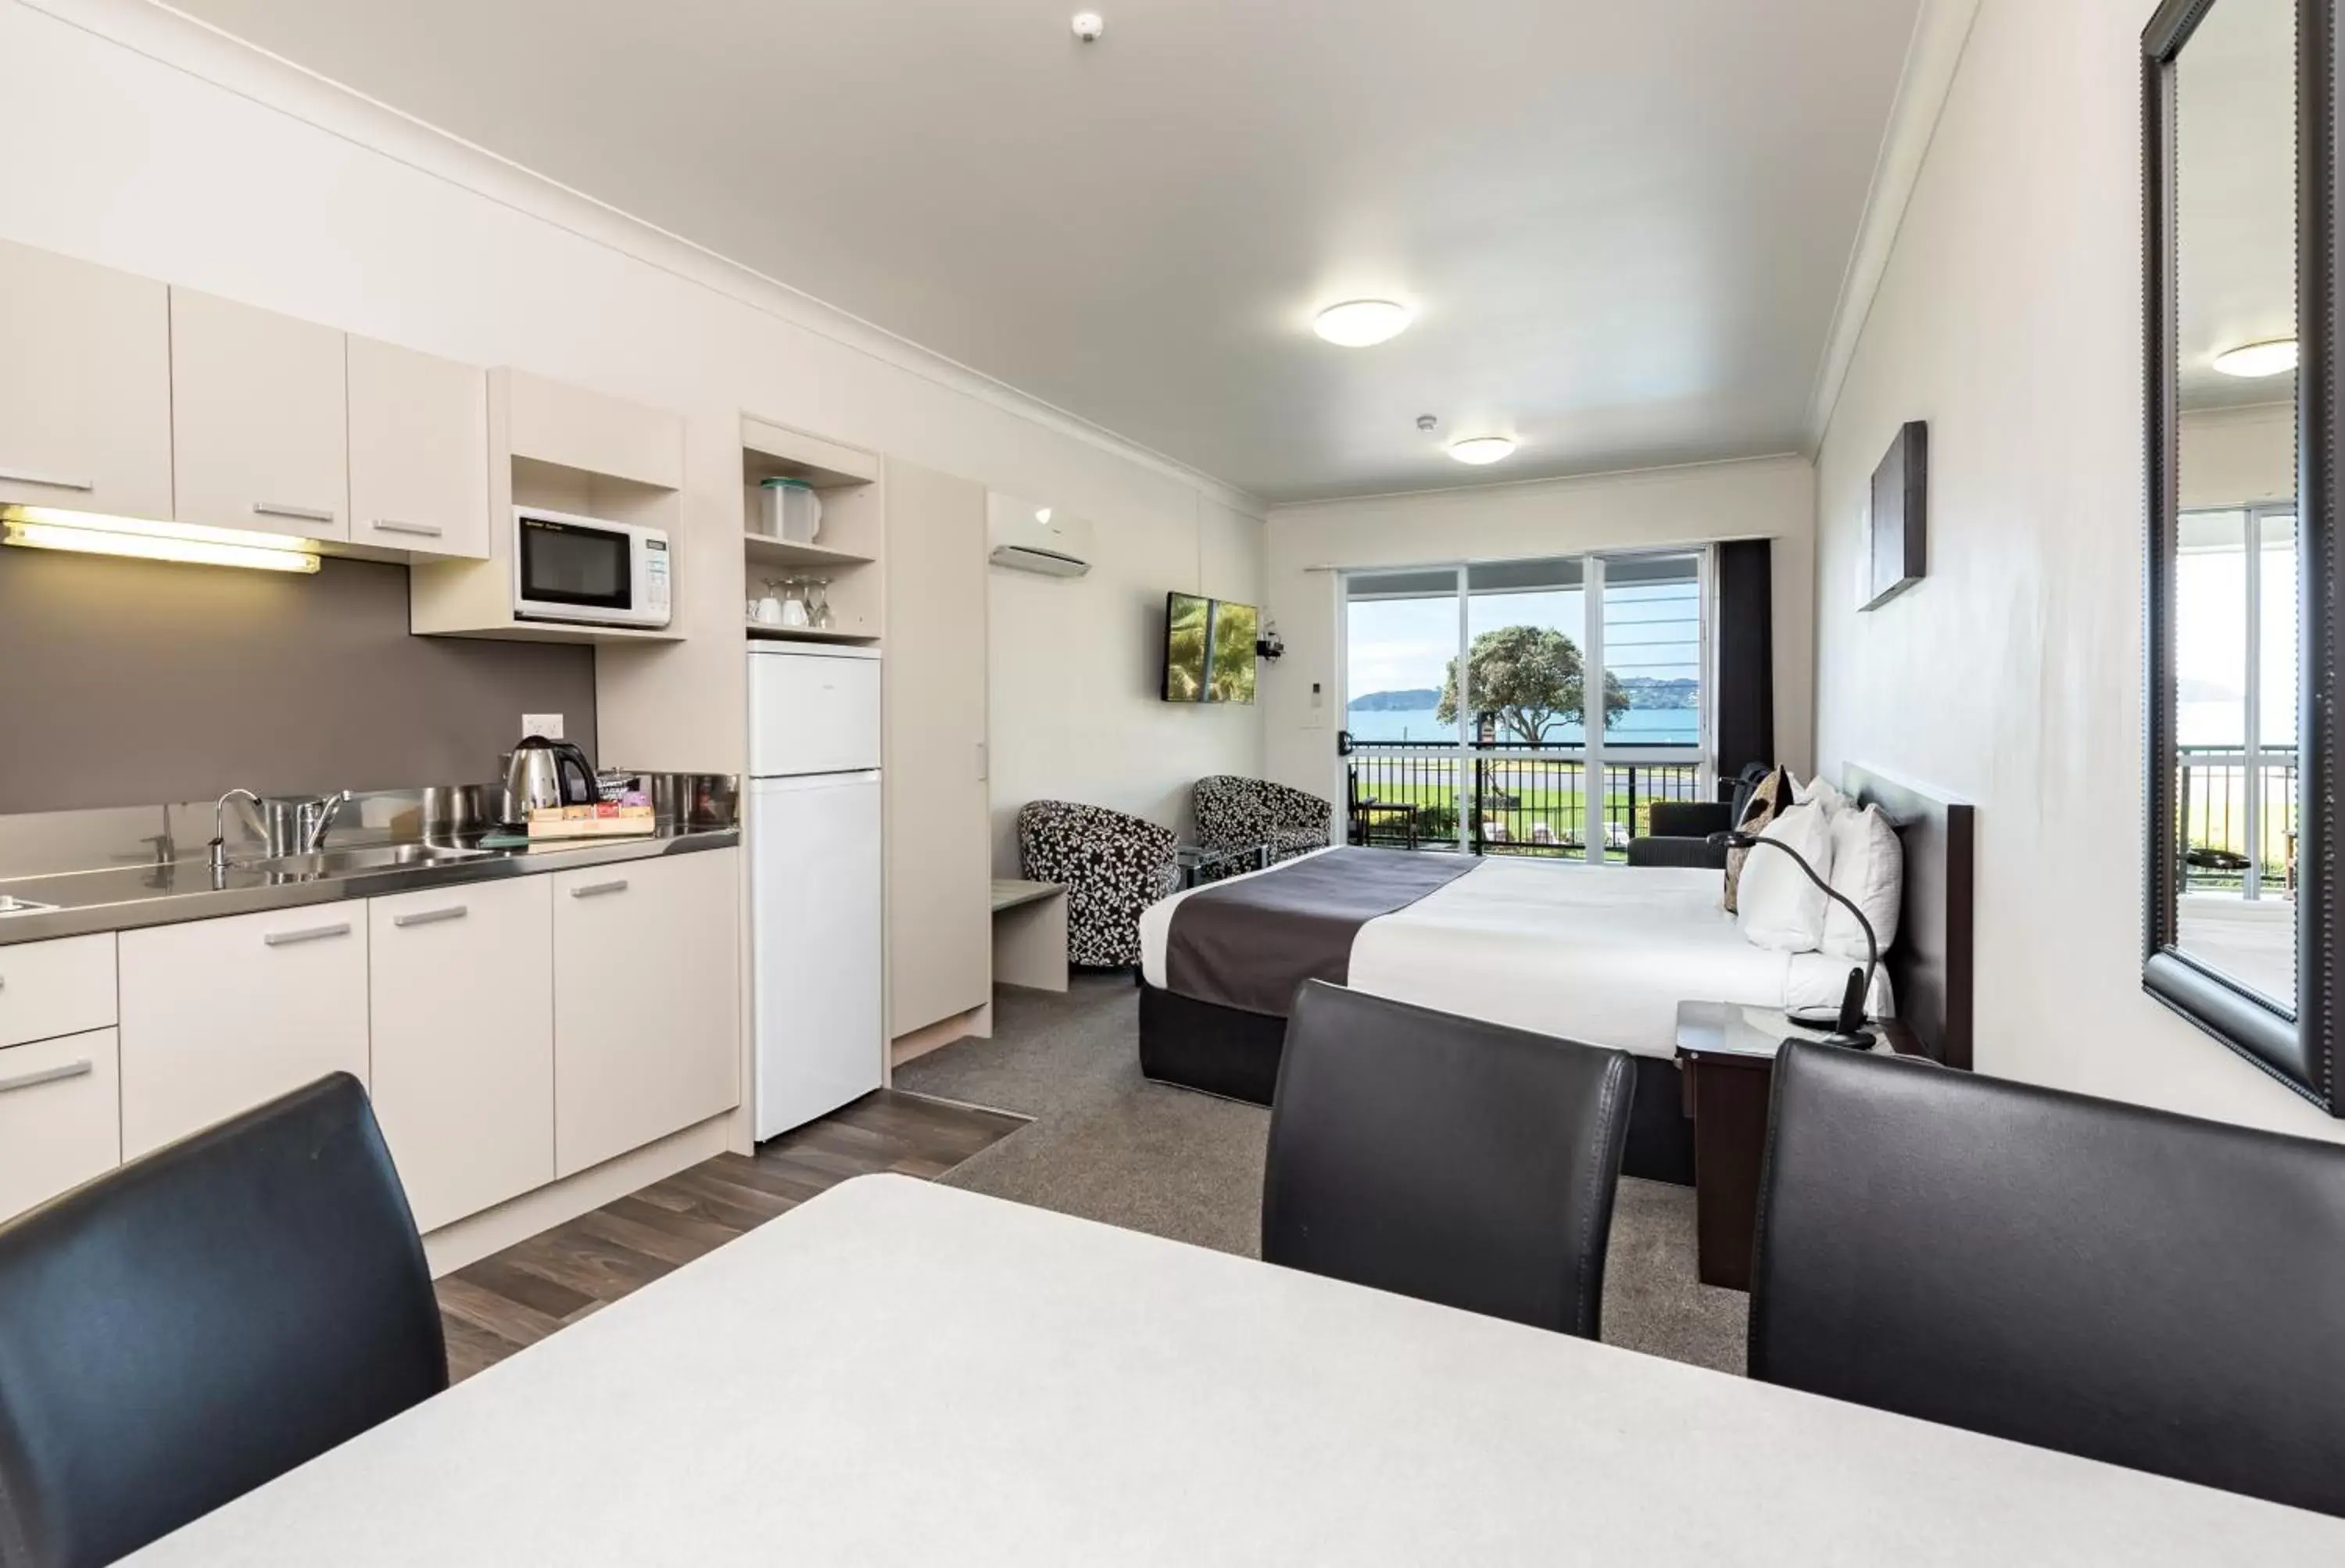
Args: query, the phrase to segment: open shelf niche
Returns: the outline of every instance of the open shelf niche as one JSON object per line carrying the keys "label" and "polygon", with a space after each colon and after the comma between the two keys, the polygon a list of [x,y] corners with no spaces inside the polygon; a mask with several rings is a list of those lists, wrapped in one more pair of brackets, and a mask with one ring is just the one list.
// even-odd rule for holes
{"label": "open shelf niche", "polygon": [[[753,639],[874,643],[884,636],[885,588],[883,554],[885,518],[881,462],[878,455],[746,414],[742,420],[745,575],[748,597],[759,596],[766,579],[823,579],[836,626],[827,632],[745,621],[745,634]],[[819,529],[812,544],[798,544],[758,533],[756,525],[763,513],[762,483],[768,478],[801,479],[816,491],[823,505]]]}
{"label": "open shelf niche", "polygon": [[490,555],[485,560],[418,561],[411,566],[411,629],[417,634],[589,644],[677,642],[685,636],[681,617],[659,630],[522,621],[513,615],[514,506],[527,506],[662,529],[670,536],[673,583],[683,581],[682,491],[684,446],[682,417],[508,368],[498,368],[488,376]]}

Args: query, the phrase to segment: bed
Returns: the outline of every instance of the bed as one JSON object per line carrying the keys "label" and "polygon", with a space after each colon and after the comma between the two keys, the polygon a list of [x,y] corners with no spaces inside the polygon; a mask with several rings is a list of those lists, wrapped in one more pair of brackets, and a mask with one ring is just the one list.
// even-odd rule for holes
{"label": "bed", "polygon": [[[1335,849],[1275,869],[1172,896],[1142,913],[1140,1054],[1151,1079],[1258,1104],[1270,1102],[1284,1040],[1284,998],[1314,974],[1375,993],[1547,1034],[1618,1046],[1639,1058],[1627,1173],[1661,1180],[1690,1181],[1692,1156],[1675,1064],[1675,1003],[1693,998],[1773,1007],[1834,1003],[1851,966],[1845,958],[1755,948],[1720,907],[1720,872],[1693,868],[1614,868],[1497,856],[1480,860]],[[1906,865],[1899,932],[1871,998],[1875,1014],[1899,1016],[1921,1052],[1954,1066],[1969,1066],[1970,808],[1898,785],[1868,769],[1848,768],[1844,786],[1859,802],[1879,804],[1899,830]],[[1288,880],[1222,899],[1215,920],[1233,920],[1241,901],[1255,904],[1218,952],[1197,942],[1193,921],[1176,951],[1172,928],[1185,901],[1283,873]]]}

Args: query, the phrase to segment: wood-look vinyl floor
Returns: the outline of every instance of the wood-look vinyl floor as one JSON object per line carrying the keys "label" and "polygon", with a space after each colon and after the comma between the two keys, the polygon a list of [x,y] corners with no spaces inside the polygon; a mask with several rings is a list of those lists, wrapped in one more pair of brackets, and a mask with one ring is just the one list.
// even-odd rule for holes
{"label": "wood-look vinyl floor", "polygon": [[437,1284],[452,1380],[461,1380],[855,1176],[889,1171],[933,1179],[1027,1123],[1019,1117],[884,1090],[761,1146],[755,1158],[724,1154],[444,1277]]}

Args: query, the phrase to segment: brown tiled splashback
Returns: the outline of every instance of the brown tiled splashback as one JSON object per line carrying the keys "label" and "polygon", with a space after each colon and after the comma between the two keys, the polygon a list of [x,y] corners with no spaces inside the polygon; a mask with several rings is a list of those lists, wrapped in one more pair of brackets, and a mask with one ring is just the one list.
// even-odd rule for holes
{"label": "brown tiled splashback", "polygon": [[594,752],[594,654],[590,647],[413,636],[408,633],[407,571],[400,565],[330,558],[314,576],[0,548],[0,815],[207,799],[238,785],[269,794],[388,789],[494,778],[499,755],[519,738],[523,713],[562,713],[568,736]]}

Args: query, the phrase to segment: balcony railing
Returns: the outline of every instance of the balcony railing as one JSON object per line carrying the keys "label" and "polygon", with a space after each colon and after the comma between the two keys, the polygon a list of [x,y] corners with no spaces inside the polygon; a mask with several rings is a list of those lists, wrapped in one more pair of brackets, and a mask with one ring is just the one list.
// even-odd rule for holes
{"label": "balcony railing", "polygon": [[2187,746],[2179,748],[2178,803],[2182,847],[2181,886],[2184,891],[2236,892],[2249,900],[2294,889],[2299,815],[2299,761],[2294,748],[2261,748],[2252,755],[2237,747]]}
{"label": "balcony railing", "polygon": [[[1556,857],[1586,855],[1590,814],[1587,760],[1581,747],[1432,746],[1403,742],[1355,741],[1346,759],[1349,841],[1356,845]],[[1630,838],[1647,833],[1654,800],[1704,800],[1702,763],[1690,759],[1607,761],[1604,771],[1607,858],[1622,859]]]}

